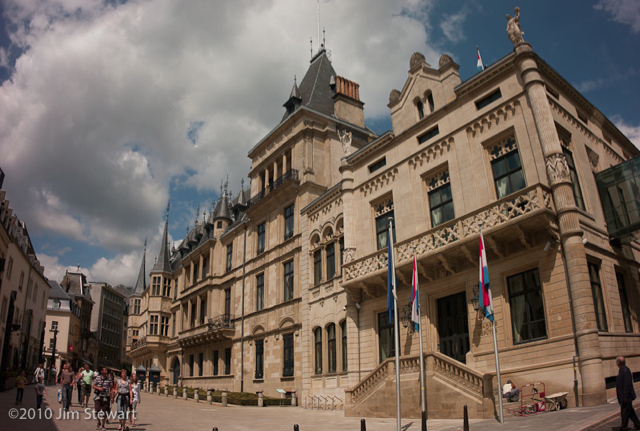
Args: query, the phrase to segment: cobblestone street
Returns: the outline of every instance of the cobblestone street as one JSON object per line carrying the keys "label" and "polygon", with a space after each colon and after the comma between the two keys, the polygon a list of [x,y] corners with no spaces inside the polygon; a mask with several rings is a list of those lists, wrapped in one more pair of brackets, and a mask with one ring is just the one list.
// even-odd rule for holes
{"label": "cobblestone street", "polygon": [[[224,408],[218,404],[209,405],[205,402],[197,403],[143,392],[138,417],[138,425],[131,431],[165,430],[211,431],[215,426],[221,431],[293,430],[294,424],[298,424],[300,431],[315,430],[360,430],[360,418],[346,418],[342,411],[328,411],[306,410],[300,407],[243,407],[230,405]],[[56,399],[57,389],[51,386],[47,388],[49,394],[44,397],[41,417],[36,416],[34,388],[31,384],[25,390],[23,405],[15,406],[15,389],[0,393],[0,430],[43,431],[47,430],[64,431],[91,431],[96,429],[96,422],[91,419],[92,409],[85,410],[74,404],[68,417],[60,417],[61,406]],[[520,418],[506,417],[506,424],[501,426],[494,420],[471,420],[471,430],[492,430],[502,428],[512,430],[607,430],[618,423],[619,406],[615,403],[595,407],[572,409]],[[462,420],[428,420],[428,430],[451,431],[462,429]],[[395,419],[366,418],[366,423],[368,431],[395,430]],[[403,431],[420,431],[420,421],[415,419],[402,420]],[[118,421],[112,421],[106,429],[116,431],[118,427]]]}

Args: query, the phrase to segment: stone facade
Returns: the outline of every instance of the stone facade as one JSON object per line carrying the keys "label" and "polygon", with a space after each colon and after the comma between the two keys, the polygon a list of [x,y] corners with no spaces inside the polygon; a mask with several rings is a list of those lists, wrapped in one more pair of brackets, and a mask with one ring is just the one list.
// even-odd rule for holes
{"label": "stone facade", "polygon": [[[495,415],[497,390],[491,324],[474,309],[472,298],[477,297],[479,240],[481,225],[487,249],[502,375],[520,385],[542,380],[550,392],[569,391],[569,404],[592,405],[606,402],[617,355],[625,355],[632,369],[640,369],[638,242],[610,242],[593,174],[638,155],[638,150],[593,106],[523,42],[502,59],[463,83],[453,59],[443,55],[436,70],[417,52],[410,60],[409,76],[402,90],[391,90],[389,106],[394,130],[378,136],[364,127],[358,84],[336,75],[323,50],[315,56],[299,88],[295,83],[282,122],[249,152],[251,188],[232,200],[226,185],[210,215],[198,220],[177,249],[169,253],[165,235],[150,287],[143,286],[130,300],[140,302],[129,329],[138,331],[128,350],[134,366],[158,364],[163,381],[192,387],[258,391],[277,397],[276,389],[297,390],[302,405],[316,405],[318,397],[343,407],[349,415],[395,416],[395,371],[386,308],[388,216],[394,220],[399,313],[409,301],[413,255],[417,255],[429,417],[458,417],[467,403],[473,418]],[[418,334],[401,327],[400,344],[403,415],[420,417]],[[574,386],[573,359],[577,364]]]}

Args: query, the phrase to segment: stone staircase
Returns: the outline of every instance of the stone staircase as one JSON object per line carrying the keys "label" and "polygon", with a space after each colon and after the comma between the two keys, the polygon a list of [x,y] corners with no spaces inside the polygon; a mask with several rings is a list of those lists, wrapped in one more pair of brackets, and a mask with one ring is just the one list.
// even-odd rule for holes
{"label": "stone staircase", "polygon": [[[491,375],[482,373],[438,352],[424,353],[425,372],[427,395],[427,416],[432,419],[445,418],[461,418],[463,414],[463,406],[467,405],[470,418],[485,419],[494,417],[496,413]],[[351,389],[345,391],[345,416],[396,417],[396,389],[395,358],[390,358],[383,362]],[[419,356],[400,357],[401,413],[404,418],[420,418],[421,414],[420,389]]]}

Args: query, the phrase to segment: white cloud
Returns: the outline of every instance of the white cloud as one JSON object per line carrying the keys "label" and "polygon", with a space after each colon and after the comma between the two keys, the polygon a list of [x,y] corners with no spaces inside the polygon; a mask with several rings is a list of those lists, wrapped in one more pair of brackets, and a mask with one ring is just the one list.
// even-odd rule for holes
{"label": "white cloud", "polygon": [[593,6],[597,10],[603,10],[611,14],[614,21],[629,25],[633,33],[640,33],[640,3],[636,0],[601,0]]}
{"label": "white cloud", "polygon": [[[55,234],[117,252],[116,258],[100,260],[87,270],[99,276],[122,265],[135,277],[139,263],[141,237],[152,236],[169,196],[169,183],[179,178],[183,185],[214,193],[226,173],[235,192],[249,167],[247,151],[278,123],[295,74],[301,79],[309,64],[309,36],[316,38],[316,2],[291,0],[222,2],[132,1],[115,6],[100,0],[15,0],[5,2],[5,16],[13,25],[7,27],[13,46],[23,51],[11,68],[11,78],[0,86],[0,152],[13,206],[34,234]],[[402,87],[412,52],[423,52],[430,64],[438,64],[439,49],[427,44],[431,1],[321,1],[321,15],[336,72],[359,83],[367,118],[389,115],[387,105],[390,89]],[[48,257],[54,268],[58,257]]]}
{"label": "white cloud", "polygon": [[465,8],[455,14],[448,15],[444,14],[444,19],[441,21],[440,26],[442,30],[445,35],[451,42],[455,43],[464,40],[465,38],[463,25],[470,11]]}
{"label": "white cloud", "polygon": [[640,125],[636,126],[630,125],[625,122],[622,118],[618,116],[613,116],[612,120],[618,129],[638,148],[640,148]]}

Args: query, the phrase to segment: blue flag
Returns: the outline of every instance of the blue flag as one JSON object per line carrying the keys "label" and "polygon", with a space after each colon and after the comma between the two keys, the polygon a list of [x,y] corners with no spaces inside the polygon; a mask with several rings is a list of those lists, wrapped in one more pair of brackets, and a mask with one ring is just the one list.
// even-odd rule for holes
{"label": "blue flag", "polygon": [[394,304],[394,299],[396,296],[396,292],[394,272],[395,270],[394,265],[393,250],[392,237],[390,231],[388,231],[388,273],[387,288],[388,292],[387,307],[389,319],[389,323],[391,324],[395,321],[393,321],[395,309]]}

